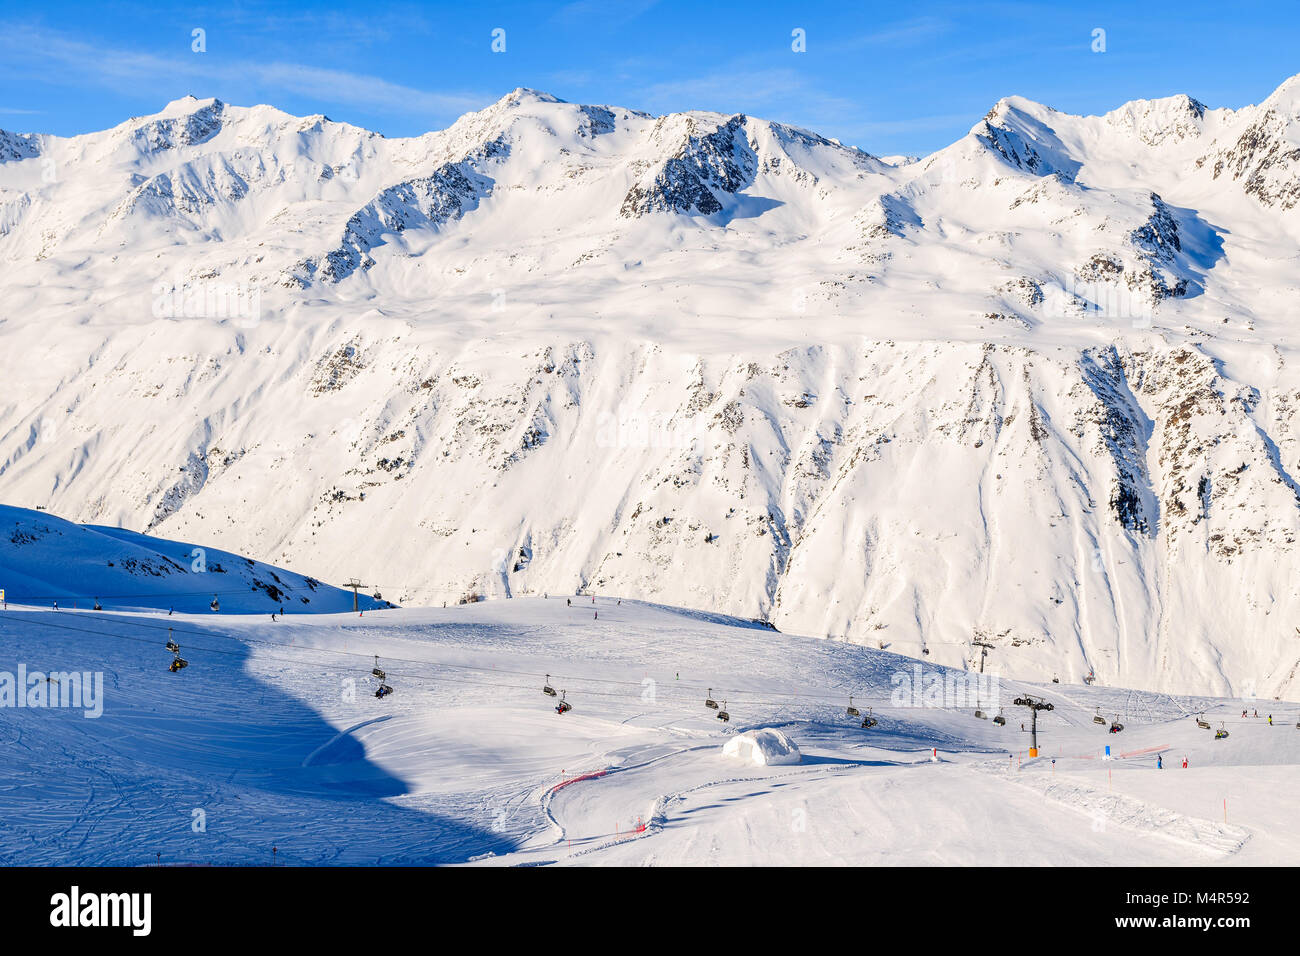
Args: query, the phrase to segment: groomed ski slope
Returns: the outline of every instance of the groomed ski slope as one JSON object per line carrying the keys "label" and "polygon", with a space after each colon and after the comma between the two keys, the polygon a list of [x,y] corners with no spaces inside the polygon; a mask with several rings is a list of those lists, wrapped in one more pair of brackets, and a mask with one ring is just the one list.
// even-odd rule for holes
{"label": "groomed ski slope", "polygon": [[[103,713],[94,720],[73,709],[6,708],[0,722],[0,860],[5,864],[478,864],[482,865],[991,864],[1294,864],[1300,861],[1300,831],[1292,798],[1300,779],[1300,734],[1296,704],[1179,698],[1096,686],[1001,684],[1005,729],[962,710],[891,705],[891,680],[920,662],[860,646],[783,635],[744,621],[626,601],[552,596],[453,607],[289,616],[71,611],[13,605],[0,616],[1,670],[103,670]],[[721,755],[728,735],[759,727],[776,727],[795,740],[804,758],[795,766],[752,767]],[[1027,690],[1056,703],[1039,721],[1043,757],[1031,761],[1014,697]],[[880,720],[870,731],[845,714],[848,695]],[[574,709],[561,716],[541,690],[547,674]],[[168,626],[191,666],[169,674]],[[1202,710],[1231,736],[1218,742],[1189,716]],[[732,715],[726,726],[702,703],[709,688]],[[375,654],[395,693],[375,699]],[[1113,735],[1091,722],[1097,709],[1127,728]],[[1099,760],[1107,743],[1127,758]],[[1241,720],[1243,706],[1262,715]]]}

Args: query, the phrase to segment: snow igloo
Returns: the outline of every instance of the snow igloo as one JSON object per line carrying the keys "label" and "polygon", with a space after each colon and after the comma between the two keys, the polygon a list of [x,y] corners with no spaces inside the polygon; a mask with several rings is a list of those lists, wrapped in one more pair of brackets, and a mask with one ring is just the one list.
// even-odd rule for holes
{"label": "snow igloo", "polygon": [[723,747],[723,756],[738,759],[748,766],[766,766],[795,764],[800,763],[802,758],[798,747],[793,740],[779,730],[766,728],[747,731],[732,737]]}

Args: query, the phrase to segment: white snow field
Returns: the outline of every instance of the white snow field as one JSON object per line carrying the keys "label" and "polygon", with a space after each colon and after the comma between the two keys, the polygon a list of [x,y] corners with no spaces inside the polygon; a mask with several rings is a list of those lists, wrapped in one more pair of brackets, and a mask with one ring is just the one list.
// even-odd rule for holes
{"label": "white snow field", "polygon": [[[1300,862],[1300,828],[1292,798],[1300,782],[1300,714],[1293,703],[1185,698],[1095,685],[1000,683],[977,703],[991,717],[1003,712],[1007,726],[974,717],[974,704],[930,695],[931,675],[970,676],[873,648],[781,634],[753,622],[604,596],[499,599],[449,607],[290,614],[168,611],[174,594],[162,591],[155,610],[137,587],[132,611],[10,604],[0,615],[0,860],[6,864],[681,864],[1295,864]],[[799,763],[764,766],[723,754],[740,733],[775,730],[798,746]],[[104,674],[99,706],[34,706],[42,701],[76,704],[64,687],[84,671]],[[1011,701],[1025,692],[1055,703],[1039,720],[1041,757],[1029,757],[1028,712]],[[10,574],[15,545],[0,537],[0,574]],[[1231,735],[1220,741],[1194,721],[1201,713]],[[562,715],[541,688],[548,682],[573,709]],[[169,636],[190,666],[170,673]],[[1125,724],[1116,735],[1092,721],[1097,713]],[[709,694],[731,715],[725,724],[703,703]],[[394,693],[377,700],[376,664]],[[850,696],[873,728],[846,714]],[[32,689],[17,707],[13,684]]]}
{"label": "white snow field", "polygon": [[996,103],[957,143],[914,162],[875,156],[769,119],[695,111],[656,117],[625,108],[573,104],[527,88],[419,138],[391,139],[329,119],[187,97],[103,131],[69,138],[0,131],[0,500],[99,525],[120,525],[264,559],[340,584],[354,574],[400,605],[591,590],[770,621],[783,631],[833,638],[969,669],[979,636],[992,666],[1024,680],[1098,681],[1175,692],[1300,697],[1300,361],[1300,78],[1287,79],[1259,105],[1210,109],[1187,95],[1120,105],[1103,116],[1073,116],[1013,95]]}

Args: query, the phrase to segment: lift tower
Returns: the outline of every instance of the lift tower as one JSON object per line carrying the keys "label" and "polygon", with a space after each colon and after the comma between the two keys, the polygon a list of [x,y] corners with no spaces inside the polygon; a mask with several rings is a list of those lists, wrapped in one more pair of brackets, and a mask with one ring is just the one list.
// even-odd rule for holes
{"label": "lift tower", "polygon": [[1013,704],[1017,706],[1024,706],[1031,709],[1031,748],[1029,753],[1030,757],[1038,757],[1036,730],[1037,713],[1041,710],[1054,711],[1054,705],[1040,698],[1026,696],[1013,699]]}

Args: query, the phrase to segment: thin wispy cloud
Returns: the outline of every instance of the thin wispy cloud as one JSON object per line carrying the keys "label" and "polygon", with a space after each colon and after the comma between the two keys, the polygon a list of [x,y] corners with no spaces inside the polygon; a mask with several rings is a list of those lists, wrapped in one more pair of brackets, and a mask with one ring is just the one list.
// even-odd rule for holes
{"label": "thin wispy cloud", "polygon": [[45,81],[69,85],[100,84],[131,96],[152,95],[160,91],[176,95],[186,92],[207,96],[217,86],[275,99],[286,93],[315,100],[364,108],[393,115],[443,117],[481,108],[493,98],[487,93],[429,91],[411,87],[371,75],[292,62],[219,59],[203,52],[172,57],[93,45],[53,31],[0,25],[0,56],[5,62],[0,70],[14,75],[39,71]]}
{"label": "thin wispy cloud", "polygon": [[740,69],[725,69],[699,76],[651,84],[638,91],[639,105],[656,112],[687,108],[709,109],[725,112],[744,111],[758,113],[768,119],[797,122],[788,112],[797,105],[800,115],[813,116],[844,113],[856,110],[856,104],[849,99],[820,91],[795,69]]}
{"label": "thin wispy cloud", "polygon": [[[871,32],[843,38],[834,38],[825,44],[827,52],[845,52],[875,46],[888,46],[893,47],[908,46],[932,40],[951,31],[955,25],[946,19],[930,16],[926,16],[893,24]],[[811,43],[819,42],[818,37],[810,38]]]}

